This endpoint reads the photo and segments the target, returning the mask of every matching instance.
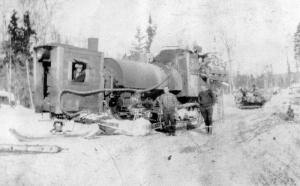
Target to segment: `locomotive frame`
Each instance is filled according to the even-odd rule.
[[[187,50],[178,48],[162,50],[154,59],[152,63],[148,63],[125,60],[118,60],[111,58],[104,58],[103,53],[97,50],[98,40],[92,37],[89,41],[89,48],[80,48],[68,45],[60,44],[52,44],[35,47],[34,76],[34,98],[36,112],[49,112],[56,115],[66,115],[70,116],[77,113],[81,110],[86,110],[96,113],[104,111],[103,102],[108,101],[108,95],[114,92],[125,101],[123,107],[128,107],[128,102],[132,93],[139,92],[143,93],[143,99],[151,99],[152,101],[162,93],[165,86],[168,86],[171,92],[175,94],[181,103],[195,102],[201,85],[206,83],[202,79],[204,75],[210,79],[221,81],[226,81],[226,71],[214,71],[210,74],[203,74],[199,55]],[[76,82],[74,73],[81,74],[80,69],[85,71],[83,82]],[[129,97],[124,95],[129,93]],[[153,110],[154,114],[157,111]]]

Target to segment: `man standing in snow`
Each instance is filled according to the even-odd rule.
[[[165,87],[164,90],[164,94],[161,95],[158,100],[163,113],[163,118],[165,123],[164,126],[166,129],[168,133],[168,135],[173,136],[175,136],[176,130],[176,126],[175,113],[177,109],[177,102],[178,102],[176,97],[174,94],[170,93],[168,87]]]
[[[212,134],[212,122],[213,106],[216,102],[216,97],[212,90],[208,87],[209,86],[205,84],[200,87],[201,89],[201,90],[198,95],[198,102],[200,106],[200,111],[205,123],[207,133],[210,134]]]

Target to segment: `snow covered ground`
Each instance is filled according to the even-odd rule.
[[[300,185],[300,130],[299,115],[296,115],[295,121],[288,122],[281,119],[279,113],[283,113],[287,110],[289,94],[284,91],[273,97],[262,109],[250,110],[240,110],[235,107],[231,96],[226,96],[224,101],[225,107],[225,122],[215,122],[212,136],[206,135],[202,126],[196,129],[187,131],[183,129],[177,131],[177,136],[171,137],[155,131],[146,136],[125,136],[121,135],[109,136],[104,136],[94,139],[86,139],[80,136],[87,134],[97,129],[97,125],[81,125],[70,122],[66,124],[65,129],[69,130],[80,137],[70,137],[54,136],[49,133],[52,127],[52,122],[39,114],[21,107],[11,108],[2,104],[0,111],[0,144],[40,144],[57,145],[65,149],[61,152],[56,154],[12,154],[4,153],[0,154],[0,185],[128,185],[223,185]],[[10,127],[27,136],[41,137],[40,139],[28,142],[19,142],[9,131]],[[299,114],[299,108],[294,106],[295,112]]]

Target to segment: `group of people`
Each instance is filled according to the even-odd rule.
[[[162,95],[157,98],[162,114],[162,118],[164,122],[162,126],[163,130],[170,136],[176,136],[176,116],[177,109],[179,105],[176,96],[170,92],[168,87],[165,87]],[[206,83],[200,86],[200,91],[198,95],[198,103],[200,107],[200,112],[204,120],[205,124],[205,129],[208,134],[212,134],[212,124],[213,106],[216,102],[216,97],[214,93],[210,87]],[[115,96],[111,94],[109,105],[111,109],[112,114],[117,114],[120,110],[119,106],[123,103],[119,96]],[[131,97],[129,109],[137,107],[140,107],[141,101],[141,96],[138,92]]]
[[[161,95],[158,99],[160,106],[162,110],[164,122],[163,128],[167,133],[167,134],[171,136],[175,136],[176,134],[176,123],[175,114],[177,110],[178,104],[177,98],[174,94],[170,93],[168,87],[164,87],[164,94]],[[216,97],[214,93],[208,85],[204,84],[200,87],[202,89],[201,90],[198,95],[198,101],[200,108],[200,112],[203,118],[204,119],[206,132],[209,134],[212,134],[212,124],[213,106],[216,102]]]

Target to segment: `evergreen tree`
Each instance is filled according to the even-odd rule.
[[[18,53],[16,49],[19,49],[21,43],[17,42],[20,39],[18,38],[20,34],[17,33],[21,33],[20,32],[19,28],[18,23],[19,18],[17,16],[17,12],[14,10],[12,15],[11,18],[10,22],[8,26],[8,32],[10,37],[9,46],[6,46],[10,49],[11,49],[14,54]]]
[[[295,58],[297,70],[298,70],[298,69],[300,65],[300,23],[299,23],[296,31],[294,35],[294,52],[295,56],[294,56]]]
[[[30,53],[31,44],[31,40],[36,34],[35,30],[32,28],[32,24],[30,20],[30,14],[28,11],[24,13],[23,18],[23,26],[18,25],[19,19],[17,16],[17,12],[13,11],[8,28],[8,33],[10,37],[9,43],[6,47],[7,53],[4,63],[8,63],[10,60],[12,65],[10,68],[12,71],[12,77],[10,85],[11,89],[19,100],[21,104],[27,106],[31,106],[30,100],[31,96],[29,96],[31,93],[30,88],[30,82],[32,73],[33,63],[32,65],[33,59]]]
[[[143,35],[140,28],[138,26],[135,36],[135,42],[133,43],[133,47],[131,51],[130,50],[130,55],[127,57],[131,60],[133,60],[137,61],[141,60],[144,54],[145,42],[144,43],[145,36],[143,36]]]
[[[149,15],[148,24],[148,26],[146,30],[146,36],[144,36],[139,27],[137,28],[136,33],[134,37],[135,39],[132,49],[130,50],[130,54],[129,56],[125,55],[124,54],[123,59],[128,59],[136,61],[145,61],[146,63],[148,57],[152,57],[149,55],[150,53],[151,46],[153,42],[153,39],[156,34],[157,27],[156,26],[152,24],[152,20],[151,15]]]
[[[32,24],[30,19],[30,15],[29,11],[26,11],[23,17],[24,24],[23,33],[24,31],[23,44],[24,49],[23,52],[28,56],[30,56],[30,50],[31,44],[30,39],[34,37],[35,37],[36,33],[34,29],[32,28]]]
[[[19,18],[17,17],[17,13],[18,12],[14,11],[11,17],[11,20],[9,25],[8,26],[8,32],[10,36],[11,48],[14,55],[19,55],[17,54],[25,55],[25,57],[30,57],[30,40],[36,33],[32,28],[32,24],[30,21],[30,16],[28,10],[23,16],[23,23],[24,23],[22,27],[18,25],[18,22]]]
[[[153,41],[153,39],[156,34],[157,26],[153,25],[152,23],[152,19],[151,15],[149,15],[148,24],[148,26],[146,30],[147,35],[147,39],[145,47],[146,51],[146,52],[150,53],[151,46]]]

